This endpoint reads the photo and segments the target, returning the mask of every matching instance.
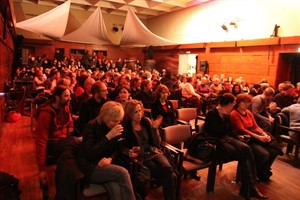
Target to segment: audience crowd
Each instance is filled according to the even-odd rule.
[[[157,176],[161,180],[165,199],[175,199],[176,175],[172,166],[163,154],[160,148],[160,140],[153,137],[155,130],[168,126],[176,124],[176,112],[170,99],[178,100],[179,107],[197,107],[199,116],[208,117],[204,128],[210,135],[220,139],[224,145],[231,149],[232,159],[240,160],[244,170],[242,179],[244,183],[240,191],[246,200],[254,197],[261,199],[267,198],[258,192],[255,186],[256,177],[262,181],[268,182],[272,174],[272,164],[278,155],[282,154],[281,147],[276,141],[272,131],[275,115],[282,110],[292,112],[294,108],[299,110],[299,106],[292,106],[299,102],[300,82],[295,86],[289,81],[280,83],[277,88],[273,88],[264,80],[249,86],[243,77],[234,78],[216,74],[211,77],[207,74],[203,75],[172,74],[164,69],[160,72],[155,69],[145,69],[138,60],[134,62],[120,59],[116,61],[106,59],[102,56],[97,54],[89,57],[88,52],[80,59],[69,59],[56,52],[53,59],[49,59],[45,56],[36,58],[31,56],[27,66],[17,68],[14,75],[14,80],[32,80],[34,89],[41,91],[36,98],[40,98],[44,94],[49,100],[39,107],[37,117],[38,123],[36,140],[40,173],[41,184],[45,184],[47,177],[45,170],[48,156],[57,159],[62,151],[60,147],[62,141],[71,136],[83,137],[76,159],[80,161],[78,167],[84,175],[87,183],[103,184],[107,190],[111,199],[134,199],[134,193],[130,178],[127,171],[120,160],[124,155],[130,158],[139,158],[144,166],[150,169],[150,175]],[[145,198],[147,192],[141,186],[138,190],[139,197]],[[249,135],[251,143],[243,140],[245,135]],[[221,131],[222,135],[216,135],[216,131]],[[240,149],[239,153],[232,148]]]

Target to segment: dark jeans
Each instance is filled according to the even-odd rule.
[[[96,166],[93,171],[91,175],[90,182],[93,183],[98,184],[102,184],[106,189],[108,191],[110,200],[135,200],[135,197],[131,181],[130,176],[127,170],[123,167],[117,165],[111,164],[108,165],[103,167]]]
[[[250,145],[252,151],[255,158],[256,168],[257,170],[257,174],[259,177],[267,175],[271,169],[271,166],[276,158],[279,152],[280,147],[274,139],[269,143],[263,143],[259,141],[253,140],[251,140]]]
[[[250,148],[249,145],[239,140],[232,138],[226,138],[228,139],[222,141],[224,147],[226,151],[226,152],[231,160],[238,160],[241,168],[241,178],[240,176],[241,184],[241,188],[244,188],[255,187],[255,182],[254,180],[256,176],[256,169],[254,157]]]
[[[49,165],[56,164],[57,161],[63,150],[64,146],[66,142],[66,139],[63,139],[59,140],[48,140],[47,144],[46,157],[46,164]]]
[[[144,161],[143,164],[150,169],[151,175],[155,178],[159,179],[162,183],[162,184],[165,200],[175,200],[176,198],[176,189],[177,181],[176,183],[177,178],[176,174],[173,171],[173,169],[167,158],[162,154],[159,154],[150,160]]]

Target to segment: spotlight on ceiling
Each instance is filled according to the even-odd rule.
[[[236,29],[238,28],[238,24],[235,22],[230,22],[230,25],[234,26],[235,30]]]
[[[227,26],[223,24],[221,27],[221,28],[227,32],[228,32],[228,30]]]
[[[114,28],[113,26],[113,31],[116,32],[118,32],[119,28],[115,26]]]

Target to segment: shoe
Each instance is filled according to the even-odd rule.
[[[284,154],[285,153],[281,150],[279,150],[278,155],[283,156]]]
[[[254,187],[250,193],[250,197],[252,197],[258,199],[268,199],[268,197],[263,195],[255,188]]]
[[[200,181],[201,178],[197,172],[196,170],[195,172],[191,172],[190,174],[191,178],[195,179],[196,181]]]
[[[270,178],[273,174],[271,170],[270,170],[266,171],[266,172],[262,174],[258,174],[257,176],[259,180],[259,181],[263,182],[267,182],[270,181]]]

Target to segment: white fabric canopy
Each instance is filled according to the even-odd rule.
[[[112,44],[111,40],[108,38],[107,31],[103,18],[102,13],[100,7],[98,7],[90,17],[76,30],[60,38],[60,40],[64,41],[81,43],[102,44]]]
[[[69,0],[57,7],[47,12],[40,15],[24,21],[20,22],[16,24],[16,27],[19,28],[44,35],[48,37],[57,39],[63,36],[65,32],[68,20],[71,1],[72,0]]]
[[[125,22],[123,33],[121,40],[120,45],[124,45],[143,46],[149,46],[147,45],[156,46],[160,46],[178,44],[178,43],[168,40],[156,35],[149,30],[140,20],[134,13],[134,12],[129,9],[128,10]]]

